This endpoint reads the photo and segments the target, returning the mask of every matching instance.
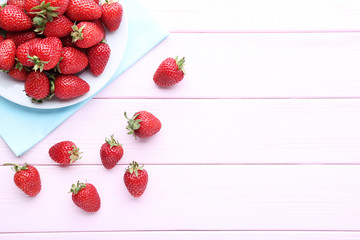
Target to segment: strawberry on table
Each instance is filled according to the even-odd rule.
[[[60,73],[65,74],[74,74],[79,72],[86,68],[88,65],[88,57],[84,53],[77,49],[72,47],[64,47],[62,51],[61,59],[58,65],[57,69]]]
[[[13,40],[9,39],[0,42],[0,69],[6,71],[8,71],[14,66],[15,62],[16,46]]]
[[[37,35],[34,31],[30,30],[26,31],[16,32],[7,32],[6,35],[6,39],[12,39],[16,45],[17,46],[18,46],[24,43],[37,37]]]
[[[87,212],[96,212],[100,209],[101,205],[101,200],[96,188],[93,184],[89,183],[81,183],[78,181],[76,185],[74,183],[69,191],[72,193],[72,199],[76,206],[77,206]]]
[[[121,23],[123,14],[123,8],[121,4],[119,4],[117,0],[105,0],[105,2],[101,6],[102,13],[101,20],[104,24],[107,29],[111,32],[113,32],[118,29]]]
[[[117,163],[121,160],[122,157],[124,152],[122,147],[119,143],[117,139],[116,140],[112,134],[110,139],[106,138],[105,141],[100,150],[100,155],[103,166],[107,169],[111,169],[115,167]]]
[[[40,102],[44,99],[50,95],[50,81],[45,73],[32,71],[28,75],[25,81],[25,93],[34,100],[32,101],[34,102]]]
[[[124,175],[124,181],[125,185],[129,192],[133,197],[141,197],[146,189],[148,181],[148,175],[147,171],[142,167],[144,166],[139,166],[138,162],[133,161],[126,170],[125,174]]]
[[[87,55],[89,59],[89,63],[90,71],[96,76],[98,76],[102,74],[105,69],[106,66],[110,57],[111,51],[111,50],[108,44],[102,42],[92,47],[87,50]]]
[[[59,98],[60,99],[69,99],[78,97],[83,95],[88,92],[89,92],[90,88],[90,86],[86,81],[75,75],[65,75],[61,74],[57,76],[56,76],[54,84],[54,92],[55,96]]]
[[[11,168],[15,171],[14,178],[14,182],[19,189],[20,189],[26,194],[32,197],[36,196],[41,190],[41,181],[39,173],[37,169],[33,166],[26,163],[22,166],[17,165],[8,163],[3,165],[9,165],[14,166]]]
[[[183,67],[185,62],[185,58],[178,59],[178,57],[174,58],[168,58],[163,61],[158,68],[155,73],[153,77],[154,82],[158,85],[162,87],[165,87],[173,85],[181,81],[184,77],[184,72]]]
[[[75,25],[72,26],[73,32],[72,30],[71,36],[73,37],[73,41],[78,47],[83,48],[88,48],[93,46],[97,44],[103,40],[104,38],[104,34],[100,28],[99,26],[92,22],[88,22],[84,21],[85,22],[80,22],[79,24]]]
[[[75,21],[86,21],[100,18],[102,13],[101,10],[100,6],[93,0],[70,0],[69,3],[68,7],[65,13],[65,14],[70,20]]]
[[[125,111],[124,115],[125,117],[128,121],[128,126],[125,128],[130,131],[128,133],[130,136],[130,134],[136,137],[145,138],[155,135],[156,133],[160,131],[162,125],[159,119],[149,112],[145,111],[140,111],[135,113],[133,117],[130,120],[127,116]]]
[[[0,12],[0,27],[5,30],[8,31],[24,31],[32,29],[33,25],[31,20],[29,16],[25,14],[25,13],[22,9],[15,5],[6,5]]]
[[[62,165],[67,165],[71,164],[80,159],[81,159],[81,154],[80,150],[76,145],[76,144],[71,141],[62,141],[53,145],[49,150],[49,155],[51,159],[58,163]]]

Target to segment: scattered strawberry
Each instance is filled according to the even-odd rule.
[[[24,67],[19,68],[15,67],[13,67],[9,72],[9,76],[10,76],[15,79],[17,80],[24,81],[26,80],[29,73]]]
[[[25,91],[27,95],[33,99],[33,102],[37,101],[40,102],[45,98],[49,96],[50,94],[50,81],[46,75],[45,73],[32,71],[28,75],[25,81]]]
[[[41,181],[39,173],[35,167],[26,163],[22,166],[21,166],[14,164],[3,164],[6,165],[12,165],[13,169],[16,173],[14,175],[14,182],[18,188],[22,190],[23,192],[32,197],[36,196],[41,190]]]
[[[6,5],[0,12],[0,27],[7,31],[24,31],[32,29],[33,25],[31,20],[28,15],[26,15],[22,9],[15,5]]]
[[[61,141],[63,142],[59,142],[52,146],[49,150],[49,155],[51,159],[58,163],[62,165],[67,165],[71,164],[80,159],[81,159],[81,153],[78,147],[73,142],[69,141]]]
[[[117,1],[111,0],[105,0],[105,3],[101,5],[102,14],[101,19],[107,29],[111,32],[112,32],[118,29],[121,23],[123,14],[123,8],[121,4],[120,5]]]
[[[34,31],[30,30],[26,31],[18,32],[7,32],[6,37],[6,39],[12,39],[16,45],[17,47],[22,44],[28,41],[37,37],[37,35]]]
[[[16,57],[18,60],[23,66],[32,67],[34,66],[34,62],[29,59],[31,58],[28,58],[30,49],[32,46],[36,44],[42,40],[41,38],[36,38],[31,40],[30,40],[22,44],[20,44],[16,50]]]
[[[55,88],[54,92],[55,96],[59,98],[60,99],[69,99],[78,97],[85,94],[86,93],[90,90],[90,87],[88,83],[79,77],[75,75],[65,75],[59,74],[55,79]]]
[[[16,46],[13,40],[9,39],[0,42],[0,69],[5,71],[9,71],[14,65],[15,62]]]
[[[136,137],[145,138],[152,136],[158,132],[160,131],[162,125],[159,119],[157,118],[152,114],[146,111],[140,111],[135,113],[133,117],[130,119],[127,117],[126,112],[124,113],[125,117],[128,121],[128,125],[125,129],[129,130],[128,135],[132,134]]]
[[[89,64],[90,70],[95,76],[98,76],[102,74],[107,64],[110,57],[111,50],[108,44],[102,42],[92,47],[87,50],[87,55],[89,60]]]
[[[110,139],[106,138],[105,141],[106,141],[102,146],[100,150],[100,155],[103,166],[107,169],[111,169],[115,167],[116,165],[121,159],[123,155],[123,149],[121,145],[114,137],[112,134]]]
[[[100,18],[102,13],[101,10],[100,6],[93,0],[70,0],[69,3],[68,7],[65,13],[70,20],[75,21],[86,21]]]
[[[148,175],[147,171],[142,167],[144,166],[139,166],[138,162],[133,161],[129,166],[126,171],[124,175],[124,181],[125,185],[130,193],[133,197],[139,197],[143,194],[146,189],[148,181]]]
[[[77,206],[87,212],[96,212],[100,209],[101,205],[101,200],[96,188],[93,184],[87,183],[81,183],[78,181],[76,185],[74,183],[69,191],[72,193],[72,199],[76,206]]]
[[[103,40],[104,39],[104,35],[100,28],[95,24],[91,22],[80,22],[79,24],[75,25],[72,26],[73,30],[71,34],[76,45],[81,48],[88,48],[93,46],[97,44]]]
[[[175,84],[179,82],[183,79],[184,75],[184,71],[183,68],[185,60],[185,58],[178,60],[178,57],[174,58],[168,58],[163,61],[158,68],[155,73],[153,77],[154,82],[158,85],[164,87],[170,86]]]
[[[56,37],[47,37],[36,43],[31,45],[29,50],[29,54],[28,58],[34,63],[34,68],[33,68],[36,72],[39,68],[40,71],[46,70],[49,70],[55,67],[58,63],[60,59],[62,50],[62,44],[60,39]]]
[[[14,5],[18,6],[21,10],[25,10],[25,0],[7,0],[7,5]]]
[[[71,35],[73,22],[69,20],[66,16],[62,15],[50,22],[50,21],[45,24],[44,28],[40,27],[36,29],[39,33],[43,32],[43,34],[47,37],[56,37],[60,38],[68,36]]]
[[[61,59],[58,65],[57,69],[60,73],[65,74],[74,74],[79,72],[86,68],[88,64],[88,57],[84,53],[79,50],[75,48],[69,47],[64,47],[62,51]]]

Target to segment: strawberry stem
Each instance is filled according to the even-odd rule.
[[[78,25],[77,27],[76,23],[75,23],[72,27],[73,32],[72,30],[71,34],[72,38],[72,42],[74,43],[79,40],[82,40],[83,38],[83,34],[82,32],[86,25],[87,24],[82,25],[79,30]]]
[[[81,150],[80,149],[73,145],[72,147],[74,148],[72,150],[68,152],[70,155],[71,162],[70,160],[70,162],[71,164],[78,160],[82,158],[82,157],[79,155],[83,153],[79,151]]]
[[[55,7],[51,6],[51,3],[46,3],[44,0],[41,4],[31,9],[32,10],[41,10],[38,12],[30,12],[30,14],[34,14],[38,16],[36,17],[40,17],[47,21],[53,22],[53,18],[54,18],[58,16],[58,13],[54,12],[60,7]]]
[[[110,149],[111,148],[115,146],[119,146],[122,144],[119,144],[118,140],[114,138],[114,135],[109,136],[111,137],[110,139],[106,138],[105,141],[110,145]]]
[[[135,174],[137,178],[138,175],[138,170],[143,170],[143,164],[142,166],[138,166],[140,165],[135,161],[133,161],[133,162],[129,164],[128,169],[127,167],[126,172],[130,172],[130,174],[136,173]]]
[[[125,117],[128,121],[128,126],[125,128],[130,131],[126,134],[132,135],[136,138],[134,131],[139,129],[141,127],[140,122],[143,120],[139,119],[135,119],[139,116],[139,114],[135,114],[130,120],[127,116],[125,111],[124,114]]]
[[[23,170],[27,170],[29,165],[28,163],[27,165],[26,161],[23,166],[17,165],[18,164],[6,163],[2,165],[7,166],[13,166],[12,169],[16,172],[22,171]]]
[[[72,184],[70,191],[70,193],[73,193],[75,195],[82,189],[86,187],[86,183],[80,183],[78,180],[76,185],[74,184]]]
[[[178,60],[179,57],[177,55],[175,59],[177,65],[179,69],[179,70],[183,71],[185,73],[184,69],[183,68],[185,64],[185,57],[182,58]]]

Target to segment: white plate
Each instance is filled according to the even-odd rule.
[[[124,10],[121,24],[118,30],[112,33],[106,30],[106,40],[111,49],[111,52],[109,60],[104,71],[100,76],[96,77],[88,70],[81,73],[80,77],[88,82],[90,86],[90,91],[84,95],[77,98],[66,100],[62,100],[55,98],[49,100],[45,99],[42,103],[32,103],[30,98],[24,93],[24,82],[13,79],[7,74],[0,72],[0,95],[12,102],[28,107],[40,109],[53,109],[67,107],[83,101],[92,96],[106,85],[114,74],[118,67],[121,61],[125,51],[128,35],[128,25],[126,8],[123,1],[120,0]]]

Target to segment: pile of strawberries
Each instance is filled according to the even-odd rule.
[[[0,69],[7,72],[13,78],[24,82],[25,93],[34,101],[38,101],[55,96],[59,99],[69,99],[81,96],[90,90],[90,86],[85,80],[80,78],[78,73],[88,68],[94,76],[102,74],[109,59],[111,50],[105,41],[105,28],[111,32],[116,31],[122,22],[123,8],[117,1],[107,0],[99,5],[99,0],[8,0],[6,5],[0,8],[0,26],[2,33],[0,37]]]

